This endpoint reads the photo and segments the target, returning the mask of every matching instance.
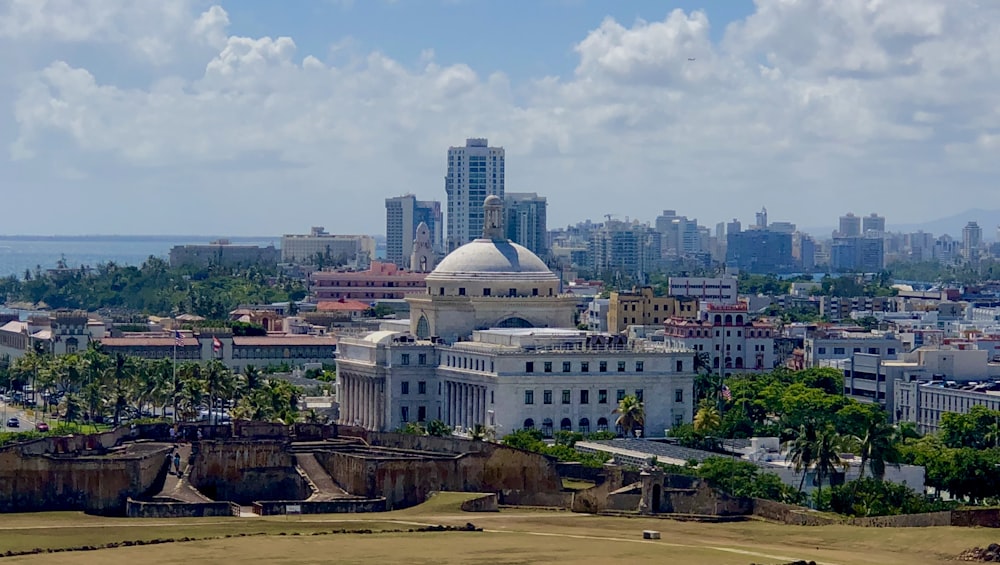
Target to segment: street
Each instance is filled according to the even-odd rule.
[[[18,406],[0,401],[0,424],[5,432],[30,431],[35,430],[35,425],[38,420],[29,416],[23,407]],[[12,417],[17,417],[20,422],[20,428],[8,428],[6,425],[7,420]]]

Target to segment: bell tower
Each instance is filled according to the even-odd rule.
[[[506,239],[506,231],[504,223],[503,202],[497,195],[490,195],[485,199],[483,207],[484,210],[483,239],[502,240]]]

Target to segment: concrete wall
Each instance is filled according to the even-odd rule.
[[[369,497],[386,497],[389,509],[423,502],[432,491],[490,492],[513,491],[558,494],[561,490],[561,480],[552,461],[541,455],[496,444],[460,439],[385,433],[369,433],[366,438],[372,445],[421,452],[418,457],[393,457],[392,452],[365,454],[331,452],[315,454],[320,461],[338,484],[352,494]]]
[[[461,504],[461,509],[466,512],[499,512],[498,501],[498,496],[494,493],[489,493],[479,497],[465,501]]]
[[[386,500],[382,498],[373,499],[352,498],[327,501],[310,501],[292,500],[258,501],[253,503],[254,512],[259,515],[284,515],[289,505],[298,506],[301,514],[359,513],[366,512],[382,512],[386,510]]]
[[[127,498],[147,495],[161,484],[165,473],[165,449],[148,449],[135,455],[63,457],[56,455],[24,455],[16,449],[0,451],[0,512],[15,512],[69,510],[80,510],[91,513],[120,515],[125,513]]]
[[[149,502],[137,501],[130,498],[127,502],[126,515],[131,518],[171,518],[236,516],[239,512],[239,505],[228,502],[194,503],[166,502]]]
[[[199,444],[189,480],[197,489],[210,498],[248,504],[256,500],[302,499],[308,496],[308,486],[296,470],[292,454],[286,451],[286,442],[269,440],[243,441],[232,440],[228,442],[206,441]]]

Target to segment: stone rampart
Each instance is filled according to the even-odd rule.
[[[194,503],[149,501],[139,501],[128,498],[127,503],[126,516],[133,518],[173,518],[206,517],[239,516],[240,506],[230,502],[214,502]]]
[[[499,512],[498,499],[496,493],[488,493],[476,498],[464,501],[461,505],[461,509],[466,512]]]
[[[850,525],[865,527],[919,527],[948,526],[952,525],[953,513],[950,511],[942,511],[940,512],[888,516],[866,517],[860,517],[849,519],[846,523]]]
[[[263,501],[255,501],[253,505],[254,513],[261,515],[283,515],[290,512],[304,514],[323,514],[346,513],[381,512],[386,511],[386,500],[382,498],[369,499],[365,498],[345,498],[327,501],[277,500]]]
[[[189,480],[191,484],[209,498],[248,504],[256,500],[291,499],[303,499],[309,495],[308,485],[296,470],[293,455],[287,451],[285,441],[263,440],[250,441],[199,441]]]

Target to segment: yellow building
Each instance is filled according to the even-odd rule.
[[[671,317],[676,318],[696,319],[698,315],[698,300],[694,298],[682,298],[670,296],[655,296],[652,287],[647,286],[628,292],[612,292],[610,296],[610,302],[608,314],[608,330],[612,333],[619,333],[625,330],[629,325],[650,325],[661,324]]]

